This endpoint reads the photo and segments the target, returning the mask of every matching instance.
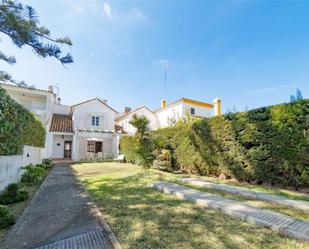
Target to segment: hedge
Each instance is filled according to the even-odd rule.
[[[160,145],[160,149],[169,149],[172,159],[167,170],[175,170],[202,175],[209,175],[218,176],[223,173],[228,177],[236,178],[237,180],[257,183],[276,184],[298,188],[300,186],[309,186],[309,100],[302,100],[294,103],[283,104],[256,109],[245,112],[231,113],[218,117],[206,118],[187,124],[179,124],[175,126],[157,130],[152,132],[153,139]],[[129,161],[134,162],[134,138],[126,136],[121,138],[121,150]]]
[[[27,145],[37,147],[44,147],[45,137],[45,131],[44,127],[40,121],[28,110],[14,100],[8,95],[4,89],[0,87],[0,155],[12,155],[21,153],[22,147],[23,145]]]

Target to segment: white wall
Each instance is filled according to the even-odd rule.
[[[171,119],[175,119],[176,121],[181,117],[184,115],[183,110],[183,104],[182,102],[178,102],[159,110],[156,113],[157,116],[159,121],[160,127],[166,127],[171,125],[169,120]]]
[[[59,104],[55,104],[57,105],[54,105],[54,108],[53,113],[62,114],[69,115],[70,113],[71,107],[69,106]]]
[[[116,157],[118,155],[119,139],[119,135],[114,133],[109,133],[89,132],[79,132],[78,134],[78,138],[76,138],[77,150],[73,155],[73,159],[76,160],[87,159],[88,156],[87,151],[87,139],[93,138],[102,139],[103,141],[103,154],[109,156],[113,155],[112,156]]]
[[[32,163],[33,164],[40,164],[42,161],[43,157],[42,157],[44,148],[41,148],[28,146],[24,146],[22,155],[4,156],[0,156],[0,191],[4,189],[7,185],[11,183],[20,181],[20,178],[23,172],[22,167],[27,165],[28,164]]]
[[[195,115],[191,115],[193,116],[206,117],[211,117],[213,112],[213,108],[209,108],[198,105],[191,104],[187,103],[184,102],[182,106],[183,106],[183,114],[186,115],[190,115],[191,108],[194,108],[195,110]]]
[[[129,134],[134,134],[136,131],[135,127],[134,127],[129,123],[132,119],[133,115],[135,114],[139,116],[144,116],[150,121],[149,125],[149,129],[152,130],[154,130],[158,128],[159,126],[157,116],[152,112],[145,107],[143,107],[129,114],[123,118],[119,119],[118,124],[123,127],[124,131],[128,133]]]
[[[107,106],[99,101],[100,100],[94,100],[74,107],[73,120],[73,130],[75,131],[76,129],[81,130],[86,129],[90,130],[91,129],[96,130],[110,131],[114,131],[115,120],[115,116],[116,112],[111,109]],[[100,126],[98,127],[92,127],[91,122],[91,117],[93,116],[99,116],[100,118]]]
[[[58,135],[54,134],[53,137],[52,154],[52,158],[63,158],[64,156],[64,141],[71,141],[73,140],[73,136],[71,135],[64,135],[63,134],[64,138],[62,138],[62,135]]]

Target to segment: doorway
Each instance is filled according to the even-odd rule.
[[[72,146],[72,141],[65,141],[64,144],[64,158],[71,158]]]

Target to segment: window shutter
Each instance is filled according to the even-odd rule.
[[[87,118],[87,127],[86,125],[87,129],[91,129],[92,127],[92,115],[89,115],[88,113]]]
[[[104,130],[104,116],[102,115],[103,116],[99,116],[99,128],[102,130]]]

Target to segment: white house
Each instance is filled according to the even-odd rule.
[[[116,130],[115,121],[115,116],[117,112],[104,101],[98,98],[91,99],[72,106],[61,105],[59,97],[58,99],[51,86],[47,92],[46,90],[32,89],[5,84],[0,84],[7,92],[11,97],[37,115],[45,126],[46,130],[45,152],[46,157],[59,158],[69,158],[74,160],[89,159],[97,157],[116,157],[118,153],[119,134]]]
[[[145,116],[149,121],[149,128],[152,130],[159,128],[159,125],[157,117],[154,112],[153,112],[145,106],[142,106],[132,110],[130,108],[126,107],[124,112],[122,113],[118,113],[116,116],[117,125],[121,126],[122,127],[124,132],[129,134],[133,134],[137,131],[136,130],[130,123],[130,121],[135,113],[136,115],[141,116]]]
[[[117,126],[118,125],[122,127],[124,132],[130,134],[134,134],[135,130],[133,126],[129,123],[134,113],[140,116],[143,115],[148,118],[150,122],[149,127],[152,130],[169,126],[174,124],[180,119],[188,116],[203,117],[210,117],[214,115],[221,115],[221,100],[217,98],[213,101],[213,104],[207,103],[186,98],[182,98],[178,100],[167,104],[165,100],[161,100],[161,106],[158,110],[152,111],[144,106],[138,108],[133,110],[126,108],[124,113],[122,113],[116,117]]]

